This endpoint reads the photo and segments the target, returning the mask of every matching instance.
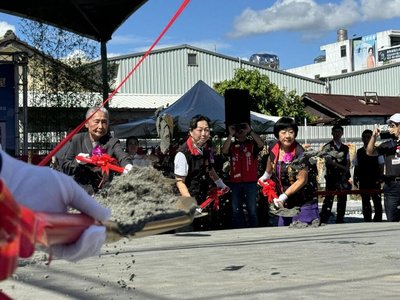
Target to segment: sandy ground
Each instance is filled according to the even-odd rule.
[[[195,232],[156,235],[137,239],[123,239],[118,242],[104,246],[100,257],[93,257],[77,263],[55,260],[48,266],[47,257],[43,252],[37,251],[32,259],[20,261],[20,265],[13,277],[0,283],[0,289],[16,299],[135,299],[265,299],[268,294],[268,299],[337,299],[340,294],[346,299],[376,299],[376,286],[380,284],[384,290],[379,294],[392,299],[400,281],[399,264],[400,229],[396,223],[363,223],[359,201],[349,201],[345,220],[347,224],[330,224],[317,228],[291,229],[287,227],[269,227],[250,229]],[[366,291],[374,286],[373,295]],[[358,294],[346,289],[359,289]],[[339,285],[347,286],[345,290],[340,290]],[[293,291],[292,286],[296,286],[297,294]],[[374,274],[385,271],[383,275]],[[396,288],[391,286],[396,282]]]
[[[55,260],[48,266],[43,260],[19,267],[13,278],[0,283],[0,288],[15,299],[21,300],[42,299],[62,300],[69,299],[153,299],[157,300],[182,299],[357,299],[397,299],[400,280],[400,228],[398,223],[361,223],[333,224],[315,228],[293,229],[286,227],[269,227],[250,229],[213,231],[155,235],[132,240],[124,240],[105,246],[100,257],[93,257],[77,263]]]

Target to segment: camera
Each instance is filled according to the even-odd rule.
[[[383,139],[390,139],[392,136],[390,132],[389,131],[389,126],[387,125],[379,125],[380,133],[380,138]]]
[[[243,130],[247,128],[247,124],[245,123],[241,123],[237,124],[234,124],[235,130],[235,131],[239,132],[237,131]]]

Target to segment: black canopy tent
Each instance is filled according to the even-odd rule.
[[[102,75],[103,87],[103,97],[105,100],[108,96],[107,67],[107,56],[106,43],[111,39],[112,35],[124,21],[149,0],[44,0],[10,0],[0,2],[0,12],[34,20],[67,30],[100,42],[101,46]]]
[[[149,0],[46,0],[13,0],[11,1],[0,1],[0,11],[5,13],[27,18],[58,27],[101,42],[106,42],[110,40],[113,33],[126,19]]]
[[[160,112],[160,116],[166,114],[174,117],[174,131],[176,136],[186,136],[189,130],[189,122],[196,114],[202,114],[210,118],[214,134],[225,135],[226,131],[225,120],[225,104],[224,97],[204,82],[204,81],[200,80],[183,95],[178,100],[168,107]],[[157,137],[157,130],[156,128],[157,118],[155,116],[137,120],[123,124],[113,125],[114,135],[120,138],[126,138],[130,136],[135,136],[145,138]],[[272,133],[274,124],[281,117],[273,116],[269,116],[250,111],[251,125],[256,133],[263,134]]]

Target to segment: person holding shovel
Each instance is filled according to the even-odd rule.
[[[229,189],[218,175],[213,167],[213,160],[212,153],[208,144],[208,141],[210,137],[210,121],[208,117],[201,115],[197,115],[190,120],[189,129],[189,135],[186,142],[181,146],[174,159],[174,172],[176,181],[176,185],[181,195],[185,197],[194,197],[200,205],[207,197],[210,187],[210,180],[212,180],[217,187],[227,192]],[[194,226],[195,228],[198,222],[194,222]]]
[[[105,172],[100,168],[77,158],[77,156],[86,158],[97,157],[104,155],[115,160],[115,163],[124,168],[124,172],[129,172],[132,168],[131,160],[128,154],[125,152],[118,139],[110,136],[109,129],[109,113],[104,107],[98,108],[94,107],[89,109],[86,115],[86,119],[90,118],[86,123],[87,132],[77,134],[71,139],[71,143],[62,165],[63,172],[71,176],[91,195],[96,193],[112,180],[113,171]]]
[[[69,208],[74,208],[98,221],[107,221],[111,215],[110,209],[102,206],[91,196],[86,193],[72,178],[62,173],[47,167],[40,167],[23,162],[12,157],[0,149],[0,178],[6,186],[18,204],[25,206],[35,212],[60,213],[66,213]],[[62,244],[51,246],[51,253],[53,256],[71,261],[77,261],[92,256],[100,255],[100,250],[106,239],[106,227],[99,225],[90,225],[73,244]]]
[[[264,182],[270,179],[275,183],[276,189],[276,197],[272,200],[277,211],[276,214],[279,215],[278,226],[286,226],[300,222],[304,225],[314,225],[319,224],[319,217],[317,197],[315,193],[316,187],[315,174],[309,171],[315,171],[307,160],[294,166],[296,161],[300,161],[304,154],[304,148],[295,140],[298,132],[298,126],[292,118],[286,117],[282,117],[274,124],[274,134],[278,141],[271,143],[269,150],[269,155],[265,172],[258,180]],[[297,215],[289,216],[285,214],[285,209],[291,210],[296,207],[300,209]]]

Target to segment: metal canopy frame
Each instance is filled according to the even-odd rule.
[[[103,99],[108,98],[109,86],[108,87],[107,54],[106,43],[111,39],[112,35],[125,21],[128,18],[144,4],[149,0],[46,0],[9,0],[0,2],[0,12],[26,18],[57,27],[100,42],[100,48],[102,72],[102,89]],[[27,124],[24,124],[23,153],[26,154],[27,150]],[[26,63],[25,68],[25,79],[21,80],[21,85],[25,90],[23,94],[26,102],[27,102]],[[24,122],[27,122],[27,103],[24,103]]]
[[[0,1],[0,12],[2,12],[48,24],[57,27],[64,29],[100,42],[100,48],[102,72],[102,93],[104,99],[108,98],[109,87],[107,80],[108,76],[107,67],[107,52],[106,43],[111,39],[112,35],[122,23],[144,4],[149,0],[44,0],[13,0],[11,1]]]
[[[24,52],[0,52],[0,64],[14,64],[14,82],[16,83],[15,90],[15,128],[16,130],[15,135],[16,143],[15,155],[20,155],[19,151],[22,147],[23,154],[27,155],[28,151],[28,134],[27,130],[28,126],[28,116],[27,112],[28,102],[27,90],[28,84],[27,72],[28,60],[28,54]],[[23,106],[22,114],[22,118],[19,117],[19,105],[21,100],[22,102],[22,108]],[[20,133],[22,131],[22,138],[21,140]],[[19,99],[20,95],[22,95],[22,99]],[[18,121],[22,119],[21,123]]]
[[[106,42],[110,40],[113,34],[121,24],[143,5],[149,0],[46,0],[13,0],[11,1],[1,1],[0,6],[0,12],[30,19],[64,29],[100,42]]]

